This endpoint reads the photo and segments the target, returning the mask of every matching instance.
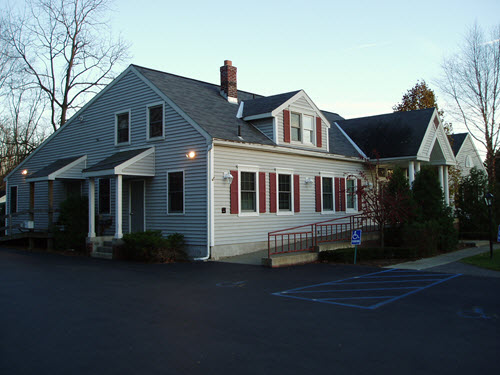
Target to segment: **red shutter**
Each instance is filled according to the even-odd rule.
[[[315,204],[316,212],[321,212],[322,210],[322,205],[321,186],[321,177],[319,176],[315,176]]]
[[[322,122],[320,117],[316,117],[316,143],[317,147],[322,147]]]
[[[363,211],[362,196],[362,190],[363,192],[362,185],[362,181],[363,180],[359,179],[357,181],[357,188],[358,206],[358,211]]]
[[[230,186],[230,213],[233,214],[238,214],[239,212],[238,197],[238,189],[239,185],[238,176],[238,171],[232,170],[234,171],[230,171],[230,172],[233,177],[233,179]]]
[[[276,191],[276,173],[269,173],[270,196],[270,211],[271,213],[275,213],[277,212]]]
[[[341,207],[340,190],[340,178],[336,177],[334,180],[335,198],[335,211],[341,211]]]
[[[266,211],[266,191],[265,176],[265,172],[259,172],[259,212],[261,213],[265,213]]]
[[[344,178],[340,178],[340,195],[341,205],[340,210],[342,211],[346,211],[346,181]]]
[[[290,134],[291,130],[290,119],[290,112],[287,110],[283,110],[284,128],[284,142],[289,143],[290,143]]]
[[[298,175],[294,175],[294,212],[300,212],[300,176]]]

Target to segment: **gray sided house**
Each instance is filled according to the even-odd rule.
[[[89,200],[89,222],[88,241],[94,253],[104,241],[117,241],[126,233],[158,229],[165,235],[177,232],[184,234],[190,255],[197,259],[218,258],[267,248],[268,232],[347,216],[362,211],[358,188],[365,183],[361,178],[367,170],[366,163],[378,158],[381,166],[388,169],[397,164],[407,167],[410,181],[423,163],[439,166],[442,185],[446,194],[448,166],[456,164],[453,152],[434,109],[345,120],[337,114],[320,110],[303,90],[264,97],[237,89],[236,69],[229,60],[220,68],[221,84],[217,85],[132,65],[95,97],[10,174],[7,179],[8,235],[31,231],[47,231],[57,220],[56,208],[70,194],[85,194]]]

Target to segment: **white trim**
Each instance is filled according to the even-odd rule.
[[[119,239],[123,237],[123,230],[122,226],[123,222],[123,181],[123,175],[116,175],[115,180],[115,226],[115,239]]]
[[[192,119],[179,107],[166,95],[159,89],[148,79],[144,76],[131,64],[130,68],[137,76],[140,79],[151,89],[158,95],[173,109],[191,125],[196,130],[205,138],[207,142],[210,142],[212,138],[208,132],[206,131]],[[147,68],[143,68],[147,70]]]
[[[238,178],[238,205],[239,209],[238,216],[241,217],[250,217],[250,216],[254,217],[259,216],[260,212],[259,208],[260,208],[259,204],[260,192],[259,167],[257,166],[237,164]],[[243,211],[241,204],[241,172],[247,172],[255,174],[255,211]]]
[[[68,164],[61,168],[46,176],[31,179],[30,177],[26,178],[26,182],[36,182],[50,180],[54,180],[61,174],[71,169],[75,166],[82,162],[87,160],[87,155],[83,155],[83,156]],[[84,179],[83,174],[81,177],[76,179]],[[83,169],[82,170],[86,168],[86,162],[85,165]]]
[[[243,143],[239,142],[216,139],[214,139],[214,144],[220,146],[225,146],[237,148],[242,148],[246,149],[280,153],[285,154],[301,155],[306,156],[318,157],[326,159],[343,161],[359,163],[363,163],[365,162],[358,157],[351,157],[332,154],[327,153],[323,150],[318,148],[309,150],[289,147],[290,146],[266,145],[257,144],[249,143]]]
[[[366,155],[359,147],[347,134],[339,125],[336,121],[334,124],[336,125],[339,130],[346,138],[360,155],[365,159],[369,159]],[[329,142],[329,137],[327,140],[328,144]]]
[[[276,215],[283,216],[294,215],[294,208],[295,210],[294,203],[294,169],[284,168],[275,168],[276,180]],[[290,210],[284,210],[280,212],[279,203],[279,174],[286,175],[290,175],[290,187],[291,191],[290,200],[291,200],[290,205]]]
[[[81,117],[81,113],[83,113],[97,100],[109,90],[122,79],[129,72],[133,70],[133,66],[129,65],[120,75],[114,79],[105,87],[91,99],[78,111],[63,125],[61,126],[53,133],[38,147],[25,159],[5,177],[6,181],[10,175],[14,173],[19,169],[40,151],[46,145],[55,137],[65,128],[71,124],[76,121]]]
[[[185,169],[168,169],[166,172],[166,203],[167,205],[166,210],[166,214],[169,216],[181,216],[185,215],[186,194],[185,193],[185,178],[186,172],[185,174]],[[169,212],[170,209],[169,204],[169,174],[172,173],[176,173],[178,172],[182,172],[183,184],[183,203],[182,212]]]
[[[115,132],[114,130],[115,136],[115,146],[117,147],[126,146],[131,144],[131,120],[132,118],[131,113],[131,109],[127,109],[129,110],[118,111],[114,113],[115,125]],[[128,114],[128,141],[126,142],[118,142],[118,115]]]
[[[119,165],[114,168],[115,172],[114,173],[128,175],[122,171],[125,169],[131,166],[138,161],[152,154],[154,154],[155,150],[155,147],[152,147],[131,158]],[[134,173],[134,175],[141,176],[147,176],[154,177],[154,172],[152,175],[148,173],[144,173],[138,174]]]
[[[290,145],[299,145],[312,146],[317,147],[316,140],[317,140],[316,129],[316,116],[313,112],[301,111],[290,110]],[[292,128],[291,121],[291,117],[293,114],[299,116],[300,120],[299,126],[300,136],[301,140],[293,140],[291,132]],[[304,120],[304,116],[312,118],[312,134],[313,142],[305,141]]]
[[[89,194],[88,199],[89,206],[88,213],[89,216],[88,221],[88,238],[92,238],[96,237],[95,224],[95,201],[96,203],[95,196],[95,180],[94,178],[90,178],[88,182],[88,190]]]
[[[132,190],[131,186],[133,182],[137,182],[142,181],[143,185],[143,231],[147,230],[146,229],[146,181],[143,179],[132,179],[128,181],[128,220],[129,228],[127,232],[132,233],[131,227],[132,215],[131,209],[132,201]]]
[[[161,102],[158,102],[146,105],[146,140],[148,141],[152,141],[161,140],[165,139],[165,102],[163,101],[159,101]],[[158,107],[156,106],[161,106],[162,108],[162,136],[150,137],[150,108],[154,107]]]
[[[272,112],[271,112],[268,113],[260,114],[243,117],[244,122],[245,121],[249,121],[262,119],[274,117],[273,116]]]
[[[345,212],[348,213],[354,213],[359,212],[358,204],[357,183],[358,178],[354,176],[348,176],[344,178],[345,180]],[[348,190],[347,181],[350,181],[354,181],[354,208],[349,208],[347,207],[348,201]]]
[[[278,121],[277,117],[272,117],[273,121],[273,142],[278,145],[279,144],[278,135]]]
[[[335,208],[335,203],[336,199],[335,194],[335,176],[333,173],[325,172],[321,172],[320,170],[320,185],[321,207],[321,212],[319,212],[323,215],[332,215],[336,213]],[[326,178],[330,178],[332,181],[332,210],[324,210],[323,187],[323,179]]]
[[[241,101],[238,109],[236,117],[238,118],[242,118],[243,117],[244,107],[244,101]]]
[[[208,150],[209,156],[209,176],[210,194],[209,199],[210,197],[210,234],[209,238],[211,247],[215,245],[215,205],[214,207],[215,199],[214,177],[215,165],[215,149],[212,143],[209,152]]]

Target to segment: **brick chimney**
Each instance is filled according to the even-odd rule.
[[[237,68],[232,65],[232,61],[228,60],[224,60],[224,65],[220,67],[220,75],[221,79],[220,92],[222,96],[232,103],[238,103],[237,94]]]

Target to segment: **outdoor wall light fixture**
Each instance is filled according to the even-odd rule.
[[[187,155],[186,153],[186,157],[189,159],[194,159],[196,156],[196,152],[194,151],[190,151]]]
[[[313,179],[309,177],[308,176],[305,180],[306,185],[307,184],[311,184],[313,181]]]
[[[230,184],[233,180],[233,176],[232,174],[228,172],[224,172],[223,175],[223,179],[229,181]]]
[[[23,176],[24,175],[27,175],[28,174],[28,170],[26,169],[25,169],[21,172]]]

